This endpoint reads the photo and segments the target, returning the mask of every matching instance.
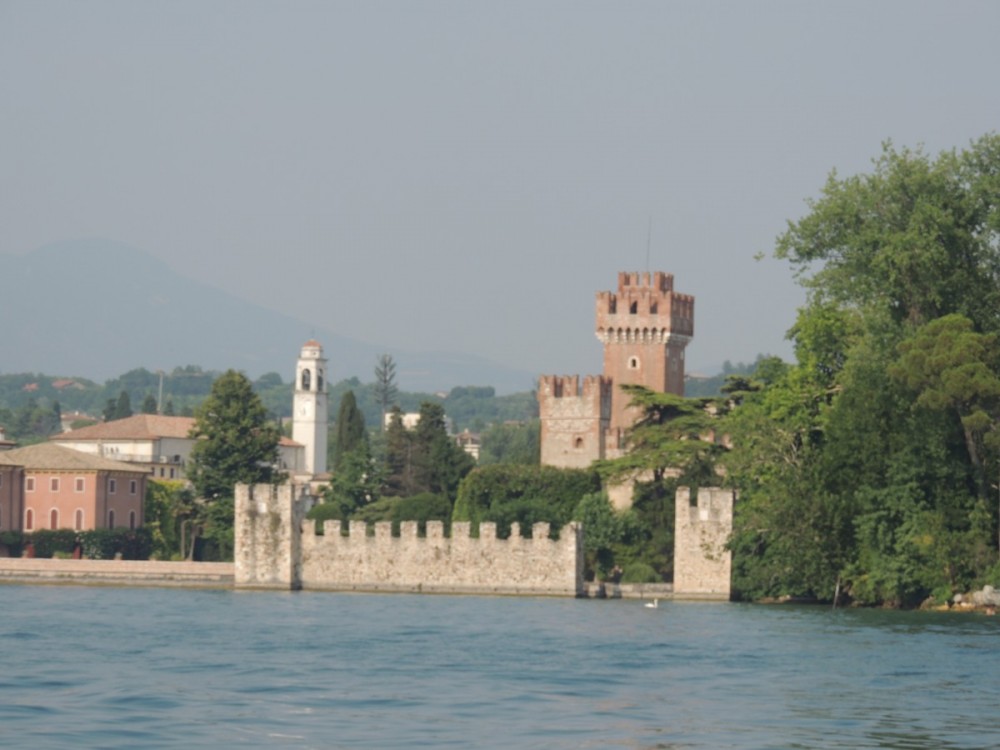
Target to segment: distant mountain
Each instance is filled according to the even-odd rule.
[[[0,304],[0,373],[32,372],[106,379],[137,367],[169,370],[191,364],[214,370],[239,369],[254,377],[274,370],[289,380],[301,345],[309,338],[320,340],[330,360],[330,382],[355,375],[364,382],[371,381],[376,356],[388,351],[397,362],[399,386],[409,391],[440,391],[459,385],[493,385],[500,394],[528,390],[537,375],[507,368],[479,357],[455,352],[408,352],[356,340],[247,302],[200,282],[179,275],[162,262],[135,248],[104,240],[80,240],[48,245],[24,256],[0,255],[0,278],[3,282]]]

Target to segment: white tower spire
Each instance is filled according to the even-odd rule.
[[[328,399],[326,379],[327,361],[323,356],[322,345],[311,339],[303,345],[296,367],[293,406],[293,420],[292,439],[305,446],[305,471],[314,476],[327,472]]]

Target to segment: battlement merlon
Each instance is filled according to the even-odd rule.
[[[539,378],[538,396],[539,400],[553,398],[574,398],[587,400],[596,397],[600,398],[610,396],[612,388],[612,379],[602,375],[588,375],[583,377],[582,382],[579,375],[544,375]]]
[[[618,290],[619,294],[625,294],[626,290],[645,287],[663,292],[673,291],[673,275],[666,272],[658,271],[651,274],[647,272],[640,273],[634,272],[618,272]]]
[[[445,537],[443,521],[427,521],[425,537],[418,536],[418,521],[400,521],[399,535],[394,537],[392,533],[392,522],[375,522],[373,535],[369,535],[365,521],[350,520],[346,527],[338,520],[328,520],[324,522],[322,535],[317,534],[317,521],[310,519],[302,521],[302,533],[307,536],[318,536],[327,543],[347,542],[352,539],[367,544],[376,544],[389,539],[417,539],[431,543],[445,539],[479,541],[523,541],[537,543],[546,542],[557,544],[559,540],[551,538],[551,524],[547,522],[532,523],[530,535],[518,522],[511,523],[509,538],[498,539],[495,522],[479,522],[478,527],[478,537],[474,536],[471,522],[453,522],[450,536]],[[563,526],[561,533],[570,534],[581,533],[582,526],[576,521]]]
[[[650,279],[650,273],[620,273],[618,292],[604,291],[596,294],[596,326],[597,330],[618,329],[639,329],[648,328],[665,329],[670,332],[689,336],[693,336],[694,296],[673,291],[673,275],[662,272],[655,272]]]

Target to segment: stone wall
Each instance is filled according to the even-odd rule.
[[[696,498],[691,497],[690,488],[680,487],[675,497],[674,597],[681,598],[729,599],[731,594],[731,553],[725,548],[732,531],[733,507],[733,491],[716,488],[700,488]]]
[[[235,581],[237,587],[299,589],[301,577],[301,526],[310,501],[300,495],[300,488],[287,484],[277,486],[263,485],[236,485],[235,492],[234,533],[235,539],[234,551]]]
[[[522,537],[516,524],[509,539],[496,539],[495,524],[480,524],[478,537],[472,537],[469,523],[453,523],[450,537],[444,536],[442,522],[427,522],[426,537],[418,536],[416,522],[402,522],[399,537],[392,537],[390,522],[376,524],[374,536],[367,536],[365,525],[353,522],[344,536],[339,522],[326,521],[323,535],[316,534],[315,521],[302,521],[307,501],[288,485],[276,487],[264,485],[254,487],[238,486],[236,496],[235,582],[239,588],[297,588],[321,590],[394,591],[453,593],[482,593],[578,596],[584,593],[583,578],[582,528],[575,523],[562,527],[559,540],[549,539],[549,524],[534,524],[531,538]]]

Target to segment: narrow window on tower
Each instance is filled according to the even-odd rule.
[[[301,380],[301,385],[302,389],[307,391],[310,390],[311,380],[311,373],[309,369],[304,369],[302,373]]]
[[[636,314],[638,311],[638,305],[637,301],[633,301],[630,305],[629,309],[629,313],[632,314]]]
[[[628,361],[628,369],[635,370],[639,369],[639,364],[640,366],[639,359],[633,355]]]

